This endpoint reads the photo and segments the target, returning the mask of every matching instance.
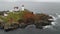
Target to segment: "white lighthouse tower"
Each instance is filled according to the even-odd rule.
[[[21,10],[24,11],[24,5],[22,5]]]

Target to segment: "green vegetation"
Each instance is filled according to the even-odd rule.
[[[0,20],[1,18],[4,22],[8,23],[9,21],[9,19],[13,19],[13,22],[17,22],[18,19],[22,18],[22,12],[10,12],[9,11],[8,16],[4,16],[0,15]]]

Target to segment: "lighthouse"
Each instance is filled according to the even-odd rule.
[[[24,5],[22,5],[21,10],[24,11]]]

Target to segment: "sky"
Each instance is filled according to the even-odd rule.
[[[11,2],[22,1],[27,1],[38,2],[60,2],[60,0],[0,0],[0,1],[5,2]]]
[[[14,6],[18,6],[20,9],[23,3],[24,5],[24,7],[29,10],[36,12],[38,11],[39,12],[52,13],[57,13],[55,12],[60,13],[59,11],[60,11],[60,0],[0,0],[0,11],[7,10],[9,10],[13,9]],[[25,1],[27,2],[22,2]],[[55,3],[56,1],[57,3]],[[29,1],[29,2],[28,3],[28,1]],[[31,1],[31,2],[30,3],[30,1]],[[46,2],[47,2],[47,3],[46,4]],[[58,3],[58,2],[59,2],[59,3]]]

